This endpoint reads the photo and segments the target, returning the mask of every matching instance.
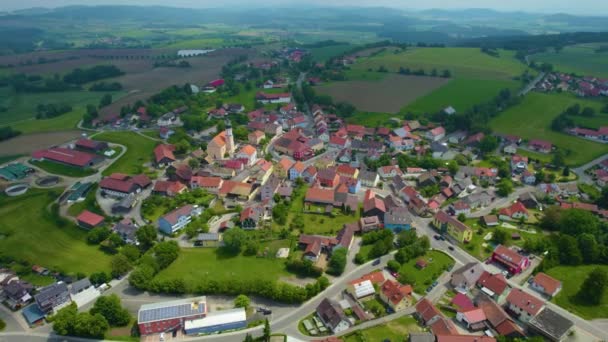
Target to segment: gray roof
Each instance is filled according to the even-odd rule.
[[[433,142],[432,144],[431,142],[431,150],[434,152],[446,152],[449,150],[448,146],[445,145],[437,142]]]
[[[82,279],[77,281],[71,284],[70,294],[76,294],[92,286],[92,285],[88,278],[84,278]]]
[[[395,207],[387,211],[384,215],[384,224],[412,224],[412,218],[410,213],[408,209],[404,207]]]
[[[165,302],[146,304],[141,306],[138,312],[138,322],[139,324],[176,318],[186,318],[191,316],[203,314],[207,312],[206,307],[206,297],[197,297],[195,298],[188,298]]]
[[[365,170],[361,170],[359,174],[359,179],[372,182],[375,181],[378,176],[377,172],[369,171]]]
[[[483,273],[484,269],[482,265],[478,262],[471,262],[458,269],[453,272],[452,277],[451,284],[454,286],[464,286],[468,288],[472,287],[477,281]]]
[[[532,328],[540,332],[553,340],[559,340],[573,327],[573,322],[555,312],[549,308],[545,308],[528,323]]]
[[[433,342],[435,341],[435,337],[430,333],[426,332],[420,332],[418,333],[410,333],[409,340],[409,342]]]
[[[133,239],[135,238],[138,227],[132,224],[127,224],[122,222],[118,222],[113,228],[113,230],[122,236],[129,237],[127,238]]]
[[[39,303],[43,303],[51,299],[56,297],[60,294],[68,291],[67,285],[61,281],[60,283],[56,283],[43,288],[40,291],[35,297],[36,301]]]

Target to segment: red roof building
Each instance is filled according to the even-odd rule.
[[[159,144],[161,145],[156,146],[154,150],[155,160],[156,164],[160,166],[172,164],[176,159],[174,155],[175,146],[171,145],[163,144]]]
[[[35,151],[32,155],[32,159],[37,160],[47,160],[72,166],[83,168],[85,168],[93,166],[102,160],[102,157],[94,154],[69,149],[60,147],[55,147],[48,149]]]
[[[89,229],[96,227],[100,225],[105,221],[104,217],[86,210],[85,210],[80,214],[78,215],[76,219],[79,226],[80,226],[84,228]]]
[[[540,299],[529,294],[525,292],[520,289],[513,289],[509,294],[506,299],[508,306],[508,310],[516,314],[521,321],[527,322],[535,316],[542,310],[544,306],[544,302]]]
[[[538,272],[534,277],[531,283],[531,287],[541,293],[551,297],[555,296],[561,289],[562,285],[560,281],[542,272]]]
[[[492,274],[486,271],[484,271],[477,281],[477,286],[480,287],[483,291],[485,293],[496,299],[500,298],[504,293],[508,286],[508,283],[505,277],[501,274]]]
[[[502,265],[512,274],[518,274],[529,267],[531,261],[526,257],[521,255],[515,251],[506,247],[502,245],[498,245],[495,249],[492,255],[492,261],[496,262]]]

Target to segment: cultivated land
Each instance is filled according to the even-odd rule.
[[[326,94],[332,96],[334,100],[347,102],[353,104],[358,110],[373,112],[384,112],[395,113],[418,97],[426,95],[438,88],[448,83],[448,79],[435,77],[415,76],[408,76],[391,74],[378,81],[354,81],[336,82],[326,85],[316,87],[317,91],[322,94]]]
[[[567,152],[566,162],[570,165],[580,165],[608,152],[608,145],[594,142],[581,138],[551,130],[551,121],[560,114],[568,107],[578,102],[583,106],[591,106],[598,109],[602,103],[577,98],[569,94],[550,94],[530,93],[523,99],[522,103],[505,111],[491,121],[491,128],[499,133],[518,135],[525,139],[540,139],[550,141],[559,148]]]
[[[400,67],[414,69],[423,69],[428,73],[434,68],[440,71],[444,69],[450,70],[454,78],[508,79],[524,72],[526,66],[514,58],[514,52],[500,50],[500,57],[492,57],[475,48],[410,48],[401,53],[384,52],[370,58],[361,58],[352,66],[352,70],[366,70],[370,68],[375,70],[382,65],[392,72],[398,72]]]
[[[58,131],[21,135],[6,141],[0,142],[0,156],[12,156],[16,154],[29,154],[36,150],[47,148],[51,146],[65,143],[80,136],[80,132],[73,130],[71,131]]]
[[[391,321],[385,324],[362,330],[359,332],[347,335],[342,337],[342,341],[349,342],[382,341],[388,340],[391,341],[398,341],[405,340],[410,333],[423,331],[422,329],[413,317],[408,316],[406,317],[402,317]]]
[[[353,48],[353,45],[347,44],[337,44],[339,45],[324,46],[326,47],[311,48],[310,51],[312,56],[315,61],[324,62],[333,57],[341,55]]]
[[[590,306],[580,302],[576,297],[580,287],[591,271],[597,267],[602,268],[608,272],[608,266],[604,265],[581,265],[576,267],[570,266],[560,266],[550,269],[546,273],[562,281],[562,289],[552,301],[571,312],[586,319],[604,318],[608,317],[608,292],[604,292],[601,304],[597,306]]]
[[[533,55],[529,58],[533,61],[540,63],[546,62],[552,64],[557,71],[569,73],[573,73],[584,76],[588,75],[592,76],[608,78],[608,51],[598,53],[594,51],[603,44],[599,43],[597,44],[583,44],[568,46],[564,47],[558,54],[553,49],[546,52]]]
[[[109,271],[110,257],[99,250],[97,246],[90,246],[85,243],[86,231],[81,229],[70,223],[61,227],[57,225],[47,209],[48,205],[56,199],[61,190],[53,191],[30,189],[28,193],[16,198],[0,197],[0,247],[0,254],[31,263],[73,274],[80,272],[87,274],[100,271]],[[26,210],[28,215],[23,215]]]
[[[258,258],[254,256],[250,257],[239,255],[235,256],[230,254],[225,254],[222,249],[208,248],[198,248],[194,249],[182,249],[178,258],[166,269],[160,272],[155,278],[161,280],[174,279],[178,277],[183,280],[186,284],[187,289],[194,292],[201,280],[213,279],[220,283],[240,280],[244,281],[261,280],[268,280],[277,281],[281,277],[291,275],[285,269],[284,262],[273,258]]]
[[[118,144],[126,146],[127,150],[126,153],[103,172],[104,175],[108,175],[115,172],[130,174],[139,174],[145,171],[143,164],[150,162],[152,159],[152,152],[157,143],[157,142],[133,132],[104,132],[94,136],[94,139]]]

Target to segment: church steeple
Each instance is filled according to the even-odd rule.
[[[226,152],[232,157],[234,153],[235,149],[234,140],[232,131],[232,127],[231,123],[229,119],[226,119],[225,124],[226,145]]]

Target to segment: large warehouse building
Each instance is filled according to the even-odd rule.
[[[138,326],[141,335],[148,335],[179,330],[184,329],[184,322],[204,318],[207,314],[207,308],[206,297],[196,297],[165,302],[142,305],[138,313]]]
[[[209,313],[208,317],[187,321],[185,322],[184,329],[187,335],[209,334],[219,332],[228,331],[226,330],[242,329],[247,327],[246,312],[244,308],[239,308],[237,309],[225,310]]]

